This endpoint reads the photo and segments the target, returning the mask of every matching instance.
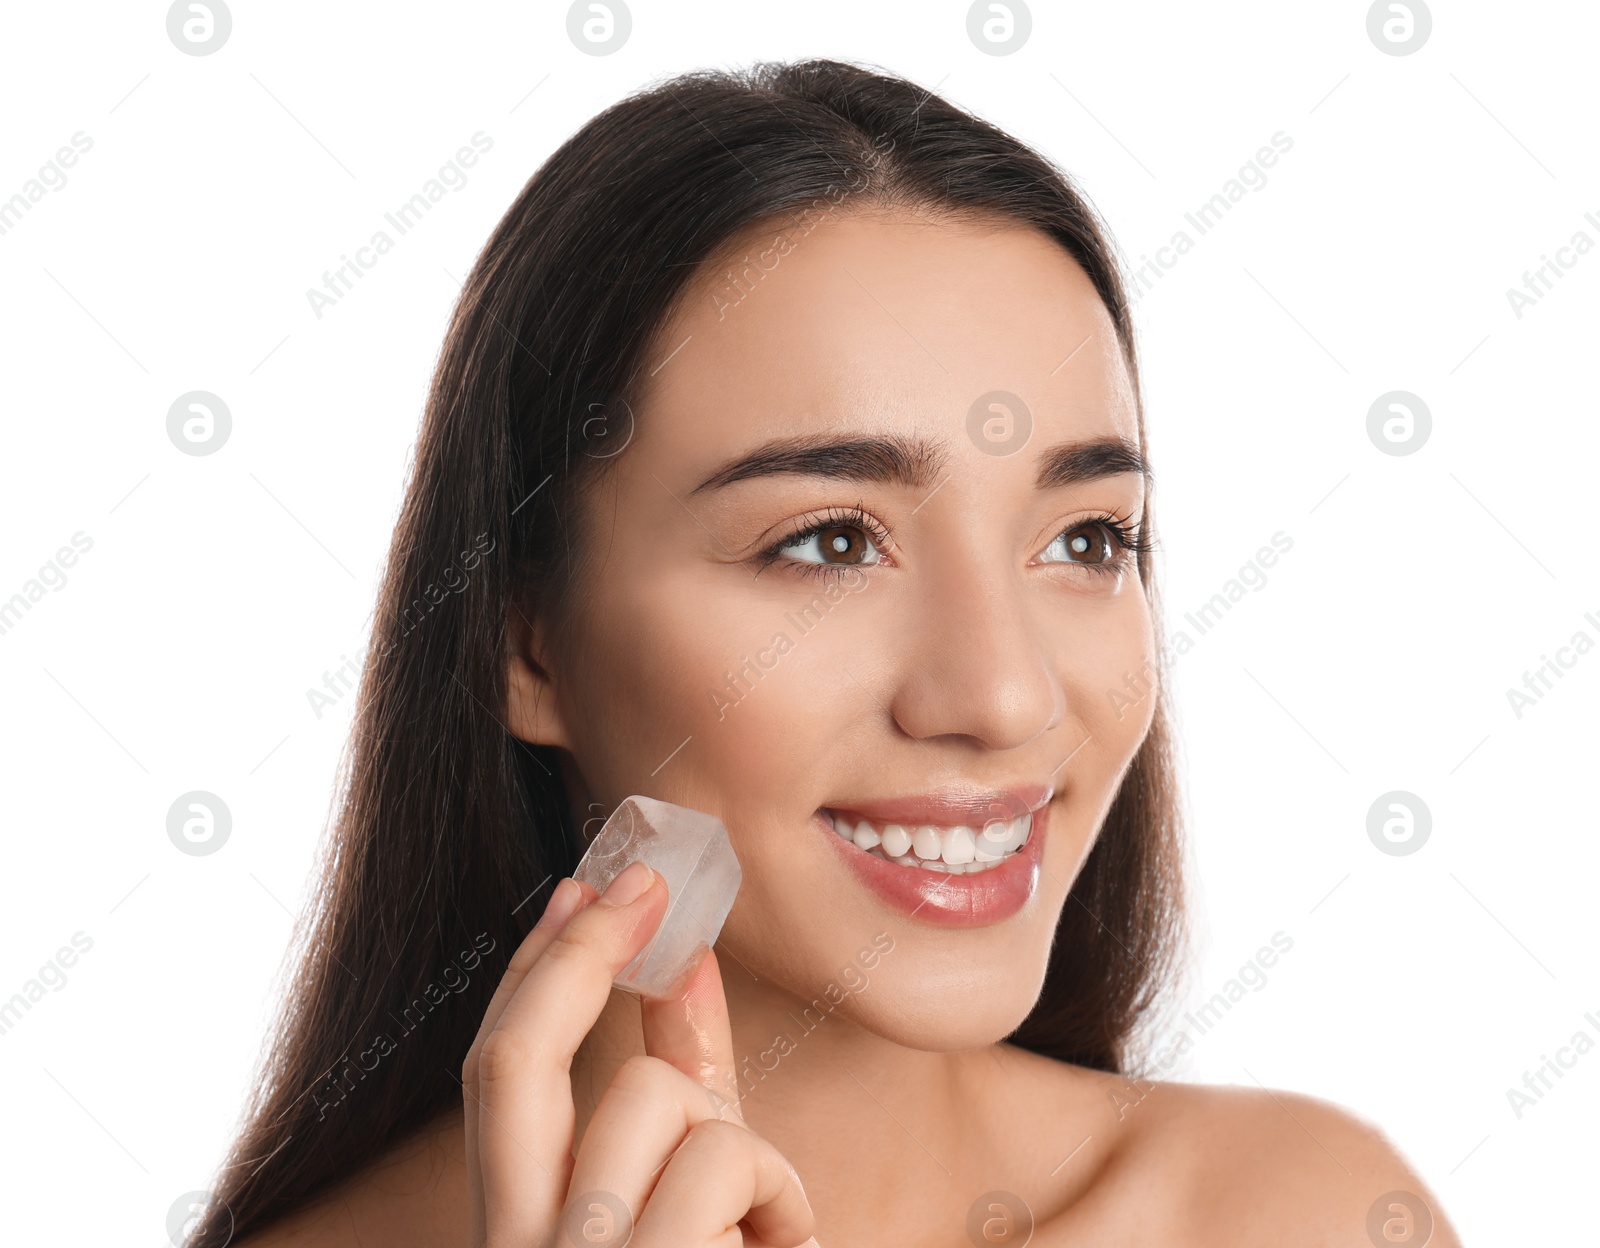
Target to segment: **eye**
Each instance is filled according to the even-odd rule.
[[[833,509],[805,527],[795,531],[761,553],[760,560],[763,566],[785,560],[811,575],[828,575],[836,569],[877,564],[885,560],[884,549],[889,539],[888,531],[859,508]]]
[[[853,526],[834,526],[805,535],[801,539],[780,548],[780,553],[809,562],[851,565],[877,562],[881,555],[867,535]]]
[[[1039,562],[1074,564],[1098,573],[1109,574],[1120,572],[1136,552],[1150,548],[1136,528],[1122,518],[1100,514],[1063,531],[1041,553]]]

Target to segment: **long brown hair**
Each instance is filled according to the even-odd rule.
[[[583,583],[584,547],[572,521],[577,495],[630,435],[634,386],[654,361],[654,336],[695,272],[749,226],[849,203],[1010,218],[1040,228],[1078,261],[1111,314],[1138,395],[1134,335],[1117,259],[1093,209],[1061,170],[1011,136],[900,77],[822,59],[676,77],[613,106],[582,127],[533,175],[488,239],[462,291],[437,364],[378,603],[341,780],[341,804],[324,843],[316,895],[298,931],[295,970],[249,1108],[192,1245],[219,1248],[302,1206],[461,1101],[457,1076],[509,954],[538,917],[555,880],[576,867],[581,819],[568,809],[557,752],[516,740],[502,724],[508,611],[537,609],[559,627]],[[1179,822],[1167,712],[1157,689],[1154,724],[1132,763],[1061,915],[1043,993],[1010,1042],[1055,1059],[1107,1071],[1127,1071],[1135,1028],[1162,996],[1182,937]],[[1144,551],[1138,564],[1161,636],[1153,568]]]

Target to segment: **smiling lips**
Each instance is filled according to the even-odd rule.
[[[852,873],[883,900],[910,916],[942,925],[980,925],[1000,921],[1023,907],[1036,887],[1052,788],[1047,785],[1027,785],[1005,790],[961,790],[909,798],[842,803],[815,812]]]

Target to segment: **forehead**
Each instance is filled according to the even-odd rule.
[[[781,434],[847,431],[914,433],[952,443],[963,441],[975,406],[997,392],[1020,399],[1034,427],[1047,426],[1051,437],[1115,434],[1138,443],[1137,409],[1113,322],[1085,272],[1063,248],[1038,229],[999,218],[976,222],[876,211],[788,219],[750,229],[696,275],[658,338],[641,397],[640,437],[664,451],[716,455]]]

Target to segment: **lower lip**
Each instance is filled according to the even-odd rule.
[[[951,874],[899,864],[862,850],[838,835],[826,814],[819,810],[813,817],[856,878],[888,905],[908,916],[936,925],[954,927],[980,926],[999,922],[1017,913],[1035,893],[1040,873],[1040,862],[1051,802],[1032,813],[1032,825],[1028,841],[1000,865],[975,873]]]

